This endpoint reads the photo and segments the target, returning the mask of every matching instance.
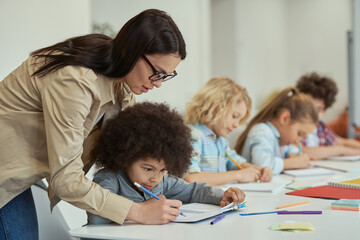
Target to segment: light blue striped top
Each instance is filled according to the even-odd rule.
[[[280,135],[277,129],[269,122],[264,123],[260,123],[253,126],[249,132],[242,149],[242,155],[252,163],[258,166],[263,167],[267,166],[273,169],[274,175],[280,174],[283,170],[284,165],[283,160],[284,158],[288,158],[289,155],[293,153],[298,153],[298,148],[293,145],[285,145],[280,148],[279,139]]]
[[[197,123],[190,126],[192,130],[192,134],[193,140],[192,144],[193,148],[193,154],[191,160],[191,165],[188,172],[189,173],[205,171],[210,172],[225,172],[225,171],[238,169],[237,167],[229,158],[225,157],[225,152],[228,152],[232,158],[241,164],[247,161],[236,153],[235,150],[230,149],[229,145],[228,140],[222,137],[217,135],[205,125]]]

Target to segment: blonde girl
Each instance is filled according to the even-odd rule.
[[[262,167],[266,166],[273,169],[274,174],[279,174],[285,169],[293,169],[306,168],[310,166],[310,159],[308,155],[300,152],[297,146],[299,146],[301,139],[307,136],[315,129],[318,119],[318,115],[310,98],[306,95],[301,93],[294,87],[288,87],[282,91],[255,116],[247,126],[247,127],[238,140],[235,149],[251,162],[256,165]]]
[[[247,163],[245,159],[238,155],[234,150],[230,149],[228,141],[225,138],[230,132],[239,127],[250,115],[251,101],[246,89],[242,87],[228,77],[216,77],[209,80],[204,87],[199,90],[187,105],[185,113],[185,120],[187,124],[191,125],[193,140],[192,145],[194,150],[192,155],[191,164],[187,175],[183,178],[189,182],[204,182],[210,185],[220,185],[233,182],[253,182],[258,180],[265,181],[270,181],[272,177],[272,170],[269,168],[260,168],[252,164]],[[240,165],[241,170],[234,164],[228,156],[235,160]]]

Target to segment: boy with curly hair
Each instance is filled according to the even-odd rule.
[[[179,209],[181,202],[186,203],[194,202],[216,204],[224,206],[232,202],[239,204],[244,200],[245,195],[239,188],[231,188],[225,191],[208,185],[204,183],[187,183],[180,178],[185,172],[189,166],[192,151],[190,130],[184,123],[182,118],[175,110],[171,110],[167,105],[163,104],[145,102],[139,103],[120,112],[115,118],[108,120],[93,153],[93,158],[96,164],[102,167],[95,175],[93,181],[103,188],[137,202],[160,201],[152,199],[152,196],[136,187],[133,182],[138,183],[162,199],[168,198],[180,200],[179,204],[166,207],[173,208],[171,219],[164,219],[164,223],[175,219],[180,213]],[[88,224],[106,224],[112,221],[88,212]]]
[[[307,153],[313,159],[325,159],[332,156],[349,155],[360,155],[360,142],[353,139],[348,139],[337,136],[330,128],[328,128],[324,122],[319,121],[317,127],[314,132],[302,140],[303,148],[303,152]],[[304,93],[310,96],[319,116],[319,120],[321,120],[329,107],[335,102],[335,98],[338,91],[336,84],[331,78],[325,76],[321,76],[314,72],[301,76],[296,85],[300,92]]]

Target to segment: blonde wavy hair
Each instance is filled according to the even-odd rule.
[[[250,114],[252,102],[248,94],[247,90],[228,77],[223,77],[215,77],[209,80],[193,97],[186,105],[185,114],[185,120],[186,124],[194,124],[198,121],[200,124],[211,125],[218,121],[218,119],[225,117],[228,112],[232,110],[235,104],[243,101],[247,107],[247,111],[244,117],[240,121],[239,125],[246,121]]]

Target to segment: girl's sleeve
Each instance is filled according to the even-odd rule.
[[[97,215],[110,219],[115,222],[122,224],[129,212],[133,202],[123,197],[114,194],[88,179],[84,174],[81,156],[83,152],[83,144],[85,137],[84,131],[87,117],[91,114],[97,114],[93,107],[100,103],[99,91],[97,90],[96,75],[90,70],[82,68],[64,67],[55,75],[51,74],[45,79],[44,85],[41,98],[42,98],[44,121],[46,136],[50,175],[48,179],[49,181],[49,189],[54,195],[49,197],[53,200],[61,199],[70,203],[75,206]]]
[[[281,157],[276,156],[275,148],[274,150],[273,148],[274,144],[272,143],[273,139],[269,137],[265,134],[261,134],[260,132],[258,133],[252,134],[247,137],[250,137],[249,142],[250,140],[249,145],[252,162],[254,164],[261,167],[265,167],[265,166],[269,167],[273,169],[273,174],[275,175],[280,174],[283,170],[284,165],[283,160]]]
[[[171,199],[177,199],[185,203],[194,203],[192,202],[205,203],[219,205],[224,193],[222,189],[216,187],[210,186],[205,183],[201,183],[197,182],[189,183],[185,182],[183,179],[171,176],[164,175],[164,188],[163,192],[166,198]]]
[[[286,159],[290,154],[295,154],[293,153],[298,154],[299,152],[299,147],[291,144],[287,146],[289,147],[288,148],[286,152],[286,157],[285,155]]]

